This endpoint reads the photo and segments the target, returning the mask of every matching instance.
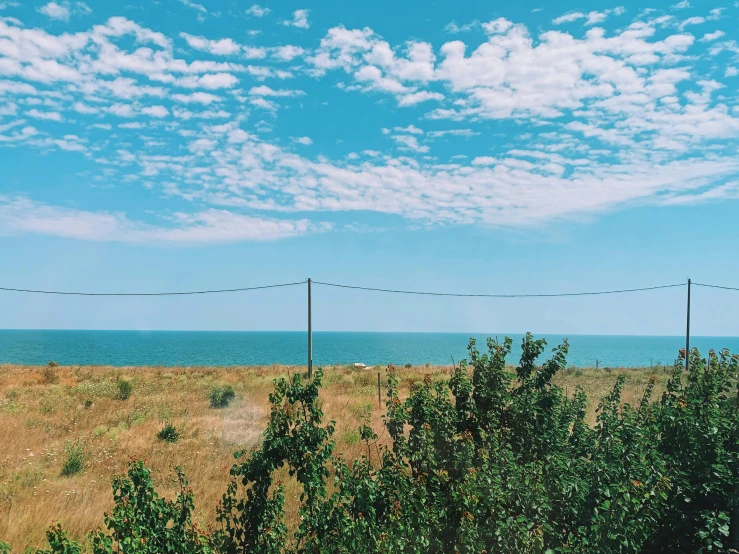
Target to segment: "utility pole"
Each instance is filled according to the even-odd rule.
[[[687,286],[687,312],[686,335],[685,361],[685,365],[686,373],[689,369],[690,343],[690,318],[691,296],[691,279],[688,279]]]
[[[312,289],[311,291],[312,281],[309,277],[307,281],[308,287],[308,379],[312,381],[312,367],[313,363],[312,358],[312,297],[311,299]]]

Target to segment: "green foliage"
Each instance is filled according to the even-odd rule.
[[[46,531],[46,537],[50,548],[46,550],[36,550],[34,554],[81,554],[83,550],[82,546],[76,542],[69,539],[66,532],[62,528],[60,524],[50,526],[52,527]],[[1,548],[0,553],[2,553]]]
[[[235,397],[235,391],[231,385],[215,385],[210,389],[209,395],[210,407],[219,409],[227,407]]]
[[[132,385],[129,381],[125,380],[117,380],[117,393],[116,398],[123,401],[127,400],[130,396],[132,391]]]
[[[149,470],[139,461],[132,461],[129,467],[127,477],[117,477],[113,483],[113,494],[115,506],[111,513],[105,515],[105,522],[110,534],[99,531],[91,535],[94,554],[208,554],[212,552],[209,539],[192,523],[193,495],[181,470],[176,468],[180,491],[174,500],[170,501],[159,496],[154,489]]]
[[[270,418],[260,446],[251,452],[239,451],[217,514],[218,529],[207,538],[191,524],[192,496],[178,470],[182,491],[173,503],[157,497],[143,463],[134,461],[127,477],[114,481],[115,510],[105,521],[112,533],[93,537],[94,553],[195,552],[290,554],[348,553],[357,554],[404,553],[603,554],[730,553],[739,540],[739,357],[726,351],[701,359],[697,351],[690,352],[689,374],[676,365],[661,399],[652,400],[653,378],[636,406],[622,402],[623,375],[598,406],[595,426],[586,424],[587,397],[579,388],[570,399],[552,380],[558,372],[566,370],[567,340],[552,350],[550,360],[539,362],[547,343],[528,334],[523,339],[521,359],[513,372],[505,366],[513,342],[487,340],[487,353],[480,353],[472,339],[468,360],[457,367],[448,381],[433,381],[430,376],[412,385],[409,396],[402,400],[394,367],[388,366],[384,448],[366,419],[351,441],[364,442],[367,454],[349,463],[334,451],[334,422],[324,422],[319,395],[323,374],[317,369],[314,380],[306,383],[300,374],[273,382]],[[298,524],[290,530],[286,524],[285,488],[278,478],[284,471],[299,484]]]
[[[66,457],[61,470],[61,476],[71,476],[80,473],[84,468],[84,443],[80,442],[68,442],[65,446],[65,451]]]
[[[175,426],[171,424],[166,424],[157,434],[157,439],[165,441],[171,443],[176,443],[179,439],[179,433]]]

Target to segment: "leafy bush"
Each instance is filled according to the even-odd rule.
[[[50,360],[47,365],[48,367],[55,368],[59,366],[59,364],[53,360]]]
[[[105,522],[110,534],[99,531],[91,535],[94,554],[168,554],[210,554],[212,551],[208,537],[201,533],[192,521],[193,495],[180,468],[175,468],[180,490],[174,500],[170,501],[159,496],[154,489],[149,470],[139,461],[133,461],[129,466],[127,477],[116,477],[113,482],[113,494],[115,506],[112,512],[105,515]]]
[[[179,439],[179,433],[175,426],[171,424],[168,424],[157,433],[157,439],[165,441],[171,443],[176,443]]]
[[[39,550],[35,551],[35,554],[81,554],[83,550],[82,546],[76,542],[69,539],[66,532],[62,528],[60,524],[52,525],[46,533],[46,537],[50,547],[48,550]]]
[[[61,472],[61,476],[71,476],[80,473],[84,468],[84,443],[80,442],[68,442],[65,447],[66,458],[63,464]]]
[[[226,408],[235,397],[235,391],[231,385],[216,385],[211,388],[209,395],[210,407],[213,408]]]
[[[126,380],[118,380],[117,383],[117,399],[123,401],[127,400],[130,396],[132,391],[132,386],[130,382]]]
[[[115,509],[104,519],[112,533],[93,536],[94,554],[151,552],[305,554],[331,553],[378,554],[382,553],[621,554],[727,554],[739,544],[739,356],[723,351],[701,359],[697,351],[690,352],[690,373],[676,365],[661,399],[652,401],[654,378],[635,407],[622,401],[623,375],[617,379],[611,392],[599,403],[594,428],[586,424],[587,397],[580,389],[570,399],[552,379],[566,368],[567,341],[553,349],[551,359],[538,363],[547,343],[528,334],[523,340],[521,360],[513,373],[504,364],[513,343],[488,339],[487,353],[481,354],[471,340],[468,363],[458,365],[449,381],[433,381],[429,375],[412,386],[409,396],[402,400],[394,367],[388,366],[385,448],[367,422],[360,427],[357,439],[365,443],[368,454],[350,463],[334,452],[334,422],[324,423],[319,395],[323,374],[318,368],[313,381],[305,382],[300,374],[274,382],[269,423],[257,450],[239,452],[217,514],[218,528],[211,536],[202,535],[191,522],[193,498],[179,470],[181,491],[174,502],[159,498],[141,461],[132,463],[127,477],[114,481]],[[279,479],[285,467],[300,489],[296,527],[288,528],[285,510],[285,488]]]

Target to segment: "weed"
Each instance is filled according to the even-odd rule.
[[[58,373],[56,367],[59,365],[52,361],[42,370],[42,379],[45,384],[55,384],[58,380]]]
[[[132,391],[132,386],[130,381],[124,380],[118,380],[117,383],[117,399],[123,401],[127,400],[130,396]]]
[[[235,397],[235,391],[231,385],[216,385],[211,388],[209,395],[210,407],[218,409],[227,407]]]
[[[84,469],[84,443],[79,441],[75,442],[68,442],[65,447],[66,458],[62,467],[61,475],[66,477],[78,474]]]
[[[175,426],[171,424],[166,424],[157,434],[158,439],[166,442],[173,443],[177,442],[179,439],[179,433]]]
[[[354,430],[350,430],[345,433],[343,437],[345,442],[350,445],[357,445],[360,441],[360,436],[358,432]]]

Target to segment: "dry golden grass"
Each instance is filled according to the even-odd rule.
[[[44,533],[52,521],[60,521],[72,537],[82,540],[89,530],[103,525],[103,512],[112,509],[111,478],[125,471],[130,457],[142,458],[152,471],[158,492],[170,497],[176,491],[172,467],[182,466],[196,495],[196,521],[205,528],[215,524],[216,506],[226,486],[235,450],[257,446],[269,415],[268,397],[273,379],[306,369],[302,367],[195,367],[173,368],[145,367],[35,367],[0,364],[0,539],[9,542],[18,551],[44,543]],[[383,370],[383,409],[377,405],[377,370],[356,370],[352,367],[326,368],[321,397],[326,418],[335,421],[337,450],[350,460],[367,453],[356,430],[366,417],[382,439],[385,375]],[[571,394],[580,384],[590,397],[590,422],[595,422],[594,410],[599,399],[607,394],[620,372],[628,375],[624,401],[633,403],[639,400],[651,373],[650,369],[602,370],[565,370],[556,381]],[[61,476],[66,444],[84,443],[85,461],[83,472],[66,478]],[[402,394],[407,394],[410,382],[430,373],[433,379],[449,378],[449,367],[399,368]],[[210,409],[207,394],[215,383],[229,383],[236,389],[236,399],[225,409]],[[167,423],[173,423],[181,433],[179,442],[171,444],[156,440],[156,433]],[[130,380],[134,390],[127,400],[116,399],[116,380]],[[288,488],[288,524],[296,516],[297,502]],[[668,379],[665,371],[658,372],[658,392]]]

